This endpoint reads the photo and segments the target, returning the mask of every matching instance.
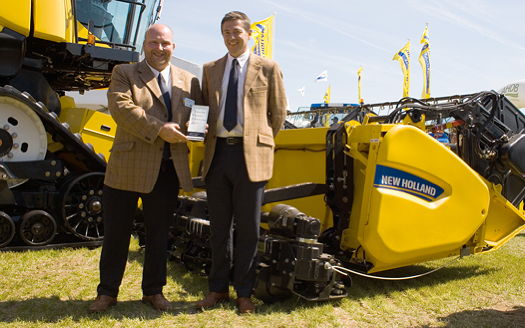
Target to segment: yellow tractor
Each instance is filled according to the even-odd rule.
[[[148,26],[158,18],[161,6],[160,0],[19,0],[4,2],[0,19],[0,247],[11,246],[40,247],[51,244],[97,245],[103,236],[102,207],[101,203],[103,176],[115,126],[109,114],[77,107],[71,97],[64,96],[67,91],[83,92],[87,90],[106,88],[109,84],[112,68],[117,64],[138,61],[144,33]]]

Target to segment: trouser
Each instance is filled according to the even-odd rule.
[[[212,264],[209,276],[209,290],[215,292],[227,292],[229,284],[231,278],[238,297],[249,297],[252,293],[255,283],[256,256],[260,225],[260,213],[264,190],[265,182],[251,182],[248,176],[244,156],[242,142],[231,145],[226,144],[223,139],[218,138],[213,160],[206,177],[207,193],[210,219]],[[233,223],[235,228],[233,239],[232,237],[232,227]]]
[[[144,295],[152,295],[161,293],[166,281],[167,243],[170,222],[177,205],[177,199],[179,188],[179,182],[171,160],[163,160],[160,172],[153,190],[149,193],[141,193],[116,189],[105,185],[103,191],[103,200],[104,236],[100,264],[100,283],[97,288],[97,294],[117,297],[126,265],[133,220],[136,213],[138,198],[142,199],[143,212],[145,229],[145,252],[142,282],[142,290]]]

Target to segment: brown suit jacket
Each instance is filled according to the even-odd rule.
[[[110,112],[117,125],[117,130],[106,171],[105,184],[113,188],[144,193],[150,193],[157,180],[162,158],[164,140],[157,136],[162,126],[167,120],[167,110],[157,80],[145,61],[139,63],[118,65],[114,68],[108,93],[108,104]],[[186,71],[171,65],[172,94],[171,103],[173,117],[172,121],[178,123],[184,132],[192,108],[184,106],[184,98],[190,98],[200,103],[201,96],[199,82],[195,76]],[[192,188],[191,176],[188,161],[188,146],[184,143],[170,144],[173,163],[176,170],[180,185],[185,190],[189,192]]]
[[[274,139],[285,121],[287,103],[281,71],[276,62],[250,53],[247,65],[247,72],[244,87],[244,128],[243,137],[244,155],[249,177],[252,182],[266,181],[271,178],[273,171],[274,150],[275,146]],[[210,109],[208,122],[209,130],[205,140],[205,152],[202,177],[205,177],[210,167],[214,155],[216,140],[216,124],[219,114],[219,108],[222,91],[221,87],[227,56],[204,65],[202,81],[203,103],[209,105]]]

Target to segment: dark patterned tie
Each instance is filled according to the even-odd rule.
[[[237,104],[238,82],[239,73],[238,66],[238,62],[236,58],[232,62],[227,90],[227,93],[225,105],[225,110],[223,122],[224,127],[227,131],[231,131],[237,124]]]
[[[158,77],[158,82],[167,110],[167,120],[169,123],[172,119],[171,102],[171,101],[169,93],[162,79],[162,76],[159,72]],[[171,156],[171,152],[170,147],[168,142],[164,142],[163,155],[163,159],[169,159]]]
[[[158,79],[158,83],[164,100],[167,110],[168,122],[172,120],[171,101],[170,97],[169,92],[166,87],[162,80],[162,76],[159,72]]]

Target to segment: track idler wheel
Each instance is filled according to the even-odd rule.
[[[40,160],[44,159],[47,151],[47,137],[46,130],[41,120],[34,109],[44,111],[42,104],[36,102],[29,94],[21,92],[10,86],[0,87],[0,162],[12,162]],[[13,188],[24,183],[28,179],[22,179],[15,178],[7,180],[8,188]]]
[[[62,209],[62,216],[66,230],[81,239],[93,241],[102,239],[104,234],[102,201],[104,174],[100,172],[92,172],[80,176],[67,184],[61,195],[59,207]]]
[[[55,220],[48,212],[41,210],[32,210],[22,215],[19,231],[20,237],[25,244],[32,246],[41,246],[50,243],[53,239],[57,232],[57,225]]]
[[[12,219],[9,215],[4,212],[0,211],[0,248],[4,247],[9,244],[12,240],[15,234],[15,225]]]

